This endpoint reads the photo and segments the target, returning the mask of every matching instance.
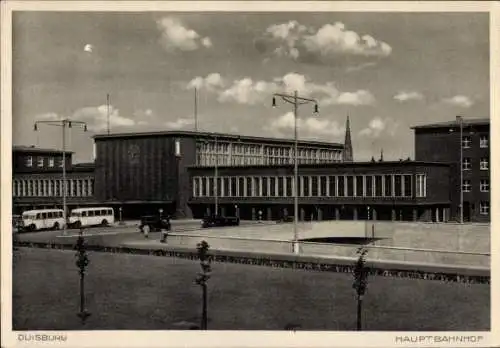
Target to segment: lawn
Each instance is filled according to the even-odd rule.
[[[13,285],[13,330],[67,330],[84,329],[117,330],[172,329],[177,322],[184,321],[199,322],[201,305],[201,288],[193,282],[200,268],[198,262],[175,258],[90,252],[90,262],[86,284],[88,308],[92,315],[83,327],[76,315],[79,304],[79,281],[74,252],[28,248],[20,248],[14,254]],[[228,330],[281,330],[289,324],[299,325],[302,330],[353,330],[356,325],[356,303],[350,274],[284,269],[246,265],[213,263],[213,276],[208,282],[209,329]],[[365,330],[461,330],[490,330],[490,285],[447,283],[436,281],[372,277],[365,297],[363,324]]]

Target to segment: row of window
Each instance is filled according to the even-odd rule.
[[[464,149],[467,148],[471,148],[472,144],[472,137],[467,135],[462,137],[462,146]],[[489,144],[489,137],[486,135],[481,135],[480,138],[479,144],[480,148],[488,148]]]
[[[62,179],[14,179],[13,184],[12,193],[13,197],[62,197],[64,192]],[[94,191],[94,180],[89,178],[90,179],[67,179],[67,196],[72,197],[85,197],[92,196]]]
[[[480,192],[489,192],[490,190],[490,183],[489,179],[481,179],[480,182]],[[471,180],[463,180],[463,184],[462,189],[463,187],[463,192],[471,192],[472,187],[471,182]]]
[[[197,165],[215,165],[216,163],[220,165],[262,165],[285,164],[292,163],[295,157],[294,146],[274,146],[262,144],[248,144],[210,141],[212,142],[199,142],[197,145]],[[335,149],[307,148],[299,147],[297,156],[299,163],[320,163],[339,162],[343,159],[341,150]]]
[[[314,176],[298,176],[298,196],[305,197],[412,197],[414,193],[416,197],[426,197],[426,174],[416,174],[415,192],[413,192],[413,176],[404,174],[393,174],[389,175],[360,175]],[[294,176],[227,176],[217,177],[217,181],[214,176],[204,176],[202,177],[193,177],[193,197],[238,197],[294,197]]]
[[[471,170],[472,168],[472,163],[471,158],[463,158],[462,165],[462,169],[465,170]],[[488,158],[481,158],[480,161],[480,170],[489,170],[489,162]]]
[[[46,162],[48,168],[49,167],[54,167],[55,165],[56,159],[53,157],[43,157],[39,156],[41,157],[37,157],[37,167],[44,167]],[[26,156],[25,159],[25,166],[28,167],[33,167],[34,163],[33,162],[33,156]],[[58,157],[57,160],[57,164],[58,168],[63,166],[63,162],[62,157]]]

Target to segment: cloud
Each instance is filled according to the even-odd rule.
[[[93,45],[89,44],[86,44],[84,47],[84,51],[90,53],[92,53],[93,49]]]
[[[294,60],[303,59],[329,60],[337,56],[343,55],[367,57],[386,57],[390,55],[392,51],[391,46],[384,42],[376,39],[369,35],[361,35],[351,30],[347,30],[344,24],[340,22],[336,22],[333,24],[326,24],[317,29],[303,25],[296,21],[290,21],[287,23],[275,24],[268,27],[265,32],[262,38],[258,39],[255,44],[257,49],[262,52],[268,51],[277,56],[288,57]]]
[[[85,122],[87,123],[89,130],[93,130],[97,132],[107,130],[107,124],[108,120],[107,115],[107,105],[101,105],[94,107],[86,107],[76,110],[73,115],[72,119]],[[136,122],[134,119],[121,116],[119,110],[110,105],[109,108],[109,124],[111,129],[118,127],[118,128],[135,126]]]
[[[369,67],[371,67],[377,65],[377,62],[367,62],[355,66],[347,67],[346,70],[347,73],[356,72],[363,70]]]
[[[324,84],[316,84],[311,81],[304,75],[293,73],[289,73],[281,77],[277,77],[268,81],[260,80],[254,81],[250,76],[235,80],[226,88],[222,88],[223,84],[218,82],[220,80],[220,74],[218,79],[213,79],[218,83],[207,84],[207,78],[203,79],[198,77],[191,81],[187,86],[206,86],[210,86],[212,91],[218,94],[218,100],[223,103],[228,102],[235,102],[241,104],[256,104],[271,98],[272,94],[278,92],[283,92],[291,94],[297,91],[301,96],[308,97],[313,97],[317,99],[320,105],[337,105],[341,104],[358,106],[359,105],[369,105],[375,103],[375,97],[368,91],[364,90],[360,90],[352,92],[340,92],[331,81]]]
[[[165,122],[165,126],[166,126],[171,129],[181,129],[186,128],[193,125],[194,124],[194,120],[190,118],[180,118],[175,121],[169,121]]]
[[[410,101],[413,100],[422,100],[425,98],[424,97],[421,93],[413,91],[409,92],[405,91],[400,91],[393,97],[394,99],[399,101],[400,102]]]
[[[177,49],[184,51],[192,51],[204,46],[207,48],[212,47],[211,39],[207,37],[202,38],[196,31],[186,28],[179,20],[169,17],[165,17],[157,21],[157,26],[161,33],[161,42],[164,48],[169,51]]]
[[[61,120],[64,118],[56,113],[51,112],[51,113],[40,114],[35,116],[35,121],[56,121]]]
[[[187,84],[186,88],[189,89],[195,89],[193,88],[201,89],[203,88],[212,91],[216,89],[224,86],[224,82],[220,74],[218,73],[211,73],[204,78],[199,76],[194,78]]]
[[[380,137],[383,133],[387,133],[392,136],[394,136],[399,125],[393,120],[389,118],[383,119],[379,117],[375,117],[369,122],[368,126],[360,131],[359,135],[363,136],[372,137]]]
[[[227,89],[219,92],[218,102],[235,102],[241,104],[255,104],[263,101],[267,98],[270,98],[270,94],[277,90],[277,86],[274,82],[258,81],[253,81],[250,77],[246,77],[240,80],[235,80],[231,86]]]
[[[338,138],[343,136],[345,132],[345,127],[341,126],[335,121],[330,120],[319,117],[309,117],[305,118],[297,118],[297,125],[300,138],[301,137],[329,136]],[[274,136],[290,136],[290,134],[294,128],[294,116],[292,112],[288,112],[273,120],[269,124],[264,126],[264,130],[271,132]]]
[[[449,98],[443,100],[445,103],[456,106],[466,108],[468,108],[474,104],[474,103],[469,97],[462,95],[456,95],[456,96]]]

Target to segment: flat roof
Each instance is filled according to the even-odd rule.
[[[148,137],[168,136],[171,137],[195,137],[208,138],[217,137],[223,140],[231,140],[236,141],[240,140],[249,141],[253,141],[261,143],[267,142],[274,143],[288,143],[293,144],[294,140],[289,138],[265,137],[251,136],[225,133],[207,132],[186,131],[175,130],[171,131],[140,132],[138,132],[107,134],[97,134],[92,137],[97,140],[116,138],[125,138]],[[298,139],[298,143],[304,145],[304,144],[329,147],[344,147],[344,144],[340,143],[311,140]]]
[[[324,167],[328,168],[335,167],[370,167],[381,166],[386,167],[423,165],[440,166],[448,166],[452,163],[444,162],[418,161],[407,160],[396,161],[377,161],[343,162],[320,163],[308,164],[299,164],[299,167],[304,168],[313,168]],[[240,168],[286,168],[293,167],[293,164],[280,164],[276,165],[246,165],[218,166],[218,168],[229,168],[233,169]],[[190,165],[192,166],[186,166],[190,169],[206,169],[215,168],[213,166]]]
[[[41,153],[62,154],[63,152],[62,150],[58,149],[52,149],[35,147],[34,145],[29,146],[25,145],[13,145],[12,148],[13,152],[20,152]],[[75,152],[69,151],[64,151],[68,154],[72,154]]]
[[[435,128],[452,127],[459,126],[458,120],[454,120],[450,121],[427,124],[412,126],[411,129],[420,129]],[[489,125],[490,123],[490,118],[463,118],[463,125],[466,126]]]

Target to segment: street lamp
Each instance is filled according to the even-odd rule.
[[[294,228],[293,251],[295,254],[299,254],[298,231],[298,159],[298,129],[297,125],[298,113],[298,106],[304,104],[310,103],[314,103],[314,114],[318,114],[319,112],[318,102],[314,99],[299,97],[296,90],[293,95],[290,95],[278,93],[273,93],[272,106],[276,108],[276,97],[280,97],[284,101],[293,105],[294,117],[294,183],[293,187],[294,201]]]
[[[86,133],[87,129],[87,125],[85,122],[77,121],[66,119],[54,121],[36,121],[34,124],[34,131],[38,131],[38,124],[45,124],[51,126],[56,126],[61,127],[62,131],[62,141],[63,153],[62,157],[63,187],[63,216],[64,220],[63,229],[63,234],[66,235],[67,223],[67,206],[66,201],[67,193],[66,170],[66,128],[72,128],[73,126],[82,127]]]

